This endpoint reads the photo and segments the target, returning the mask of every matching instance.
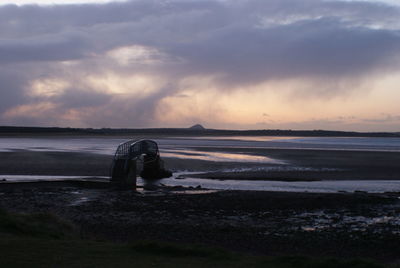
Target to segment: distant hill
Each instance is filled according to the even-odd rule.
[[[144,128],[140,129],[118,128],[70,128],[48,127],[34,127],[0,126],[0,135],[5,136],[20,136],[43,135],[96,135],[111,136],[115,135],[138,136],[156,136],[160,135],[169,136],[181,135],[194,136],[201,134],[203,136],[282,136],[315,137],[393,137],[400,138],[400,133],[396,132],[353,132],[337,131],[315,130],[283,130],[275,129],[259,130],[229,130],[207,129],[200,125],[197,124],[189,128]]]
[[[207,130],[200,124],[196,124],[192,126],[188,129],[195,130]]]

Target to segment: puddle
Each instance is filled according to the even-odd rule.
[[[68,205],[73,206],[77,206],[82,204],[83,203],[87,202],[91,200],[89,197],[81,197],[73,201]]]
[[[186,190],[188,189],[176,190],[165,190],[161,189],[153,190],[146,190],[142,188],[138,188],[140,189],[137,189],[137,193],[139,193],[145,196],[163,196],[171,194],[175,195],[179,194],[186,195],[197,195],[214,193],[219,191],[220,190],[215,190],[203,189],[205,190],[199,189],[192,189]]]
[[[108,182],[109,178],[108,176],[67,176],[47,175],[0,175],[0,185],[1,183],[5,183],[16,182],[14,183],[23,182],[36,182],[57,181],[64,181],[69,180],[80,181],[84,181],[86,180],[104,182],[106,179]]]
[[[245,172],[264,171],[307,171],[322,172],[326,172],[339,171],[343,169],[333,168],[321,168],[305,167],[297,166],[281,165],[279,166],[264,166],[248,167],[234,168],[224,169],[212,171],[207,171],[210,172],[234,172],[232,173],[241,172]],[[200,172],[195,173],[194,171],[192,174],[199,174]],[[207,172],[203,172],[201,173],[205,173]]]
[[[69,206],[78,206],[82,204],[87,202],[96,200],[99,196],[100,195],[100,191],[92,190],[78,191],[80,190],[74,190],[67,192],[72,195],[72,201],[70,201]]]

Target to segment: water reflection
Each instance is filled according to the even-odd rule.
[[[322,193],[351,192],[362,191],[372,193],[400,192],[400,181],[377,181],[369,180],[361,181],[357,180],[347,181],[292,181],[288,182],[282,181],[269,181],[239,180],[217,180],[198,178],[182,178],[181,175],[190,175],[190,171],[189,172],[174,173],[174,177],[161,180],[153,183],[166,185],[167,186],[189,187],[216,190],[243,190],[266,191],[291,192],[315,192]],[[0,183],[19,182],[59,181],[74,180],[81,181],[83,180],[105,182],[109,180],[109,177],[70,176],[60,176],[18,175],[0,175]],[[144,186],[145,184],[141,177],[137,179],[138,186]],[[198,172],[192,172],[191,173],[198,173]]]
[[[162,150],[162,156],[165,157],[192,159],[211,161],[222,162],[251,162],[260,163],[281,164],[285,164],[285,162],[264,156],[251,155],[242,153],[233,153],[219,152],[197,151],[191,150],[185,149],[187,150]]]
[[[377,181],[370,180],[366,181],[357,180],[337,181],[269,181],[265,180],[261,181],[247,180],[217,180],[193,178],[187,177],[183,179],[178,177],[184,174],[176,173],[174,178],[163,179],[163,183],[167,185],[179,185],[187,187],[195,187],[199,186],[208,189],[233,190],[269,191],[288,192],[309,192],[324,193],[347,192],[352,192],[361,191],[373,193],[394,192],[400,192],[400,181],[381,180]]]
[[[46,175],[0,175],[0,185],[3,181],[4,183],[15,182],[36,182],[57,181],[82,181],[86,180],[95,182],[97,181],[101,182],[108,181],[110,177],[106,176],[95,176],[97,177],[91,176],[68,176]]]
[[[315,137],[301,138],[297,137],[251,136],[247,137],[239,136],[233,136],[229,137],[176,137],[156,138],[154,139],[159,145],[161,151],[166,150],[178,150],[182,151],[189,150],[194,147],[217,148],[267,148],[290,149],[307,149],[330,150],[351,150],[374,151],[400,151],[400,138],[384,138],[368,137],[360,138],[350,137],[346,138],[334,137]],[[18,138],[2,137],[0,140],[0,152],[17,150],[50,151],[84,152],[104,154],[112,155],[119,144],[129,139],[125,137],[113,138],[115,137],[98,137],[94,138],[88,137],[51,137],[29,138],[24,137]]]

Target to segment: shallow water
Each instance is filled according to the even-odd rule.
[[[242,162],[259,163],[282,164],[286,164],[286,162],[279,160],[273,159],[269,157],[263,156],[252,155],[243,153],[233,153],[211,152],[185,149],[183,150],[172,150],[166,149],[168,150],[162,150],[162,156],[164,157],[188,159],[193,159],[209,161],[224,162]]]
[[[95,176],[97,177],[89,176],[68,176],[46,175],[0,175],[0,184],[3,182],[30,182],[51,181],[61,181],[72,180],[80,181],[84,180],[97,181],[108,181],[110,177],[102,176]]]
[[[47,151],[54,152],[73,152],[92,153],[108,155],[113,155],[118,145],[126,141],[126,138],[55,138],[0,138],[0,152],[6,152],[22,150],[43,152]],[[200,151],[191,148],[199,146],[213,147],[221,145],[219,141],[182,138],[167,138],[163,139],[155,139],[159,146],[160,152],[163,157],[167,157],[189,159],[196,159],[212,161],[235,162],[249,162],[266,163],[283,164],[283,161],[279,161],[268,157],[251,155],[243,153],[228,153]],[[227,147],[236,147],[235,142],[225,141]]]
[[[326,193],[362,191],[372,193],[395,192],[400,192],[400,181],[384,181],[364,180],[328,181],[296,181],[292,182],[278,181],[265,181],[243,180],[216,180],[192,178],[188,178],[182,179],[170,178],[162,180],[162,183],[168,185],[181,185],[185,187],[194,187],[201,186],[201,188],[227,190],[241,190],[264,191],[293,192],[305,192]]]
[[[372,193],[400,192],[400,181],[375,181],[371,180],[363,181],[358,180],[336,181],[297,181],[293,182],[277,181],[262,181],[240,180],[217,180],[194,178],[177,178],[183,174],[189,174],[186,172],[175,173],[173,177],[161,180],[155,183],[168,186],[199,187],[212,190],[243,190],[266,191],[289,192],[305,192],[322,193],[351,192],[360,191]],[[99,181],[103,182],[108,181],[108,177],[69,176],[54,176],[24,175],[1,175],[0,180],[5,179],[5,182],[28,182],[51,181],[78,180]],[[139,177],[137,181],[138,186],[143,186],[145,182]]]
[[[339,150],[389,151],[400,152],[400,138],[359,138],[351,137],[347,138],[339,137],[284,137],[262,136],[253,137],[234,136],[230,137],[181,137],[159,138],[154,140],[159,144],[160,152],[163,157],[169,157],[187,159],[196,159],[220,162],[232,162],[282,164],[288,164],[288,163],[267,157],[238,152],[232,153],[223,152],[225,148],[263,148],[296,149]],[[114,138],[106,137],[86,138],[76,137],[24,138],[12,138],[2,137],[0,140],[0,152],[4,152],[21,150],[36,151],[70,152],[94,153],[98,154],[113,155],[118,145],[128,139],[124,138]],[[212,152],[199,149],[200,148],[216,148],[219,152]]]
[[[289,149],[306,149],[329,150],[349,150],[372,151],[400,151],[400,138],[374,137],[292,137],[270,136],[229,136],[225,137],[195,137],[191,139],[196,139],[205,145],[214,146],[218,144],[222,146],[237,147],[266,148]]]
[[[310,149],[333,150],[355,150],[378,151],[400,151],[400,138],[348,137],[279,137],[263,136],[251,137],[233,136],[231,137],[182,137],[160,138],[153,139],[159,144],[161,152],[171,150],[178,152],[188,150],[187,152],[194,151],[192,147],[251,148],[270,148],[293,149]],[[0,151],[26,150],[37,151],[61,151],[82,152],[106,154],[112,155],[119,144],[127,140],[126,138],[113,138],[107,137],[85,138],[56,137],[44,138],[14,138],[0,137]]]

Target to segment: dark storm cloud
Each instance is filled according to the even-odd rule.
[[[21,6],[9,5],[0,7],[0,63],[3,67],[0,74],[2,97],[0,101],[0,112],[16,105],[30,103],[24,91],[30,82],[43,76],[84,80],[85,76],[110,70],[126,74],[141,72],[165,77],[168,83],[190,76],[217,76],[220,89],[229,89],[239,85],[251,85],[270,80],[301,78],[319,81],[339,81],[343,79],[359,79],[391,71],[399,67],[400,43],[400,10],[396,7],[367,2],[353,2],[310,0],[301,1],[287,0],[220,1],[216,0],[190,1],[164,1],[138,0],[128,2],[103,4],[42,6],[32,5]],[[121,67],[110,60],[98,60],[106,52],[116,48],[132,45],[150,47],[166,55],[159,63],[147,66],[138,62]],[[93,88],[85,86],[80,94],[75,90],[58,96],[56,101],[63,107],[107,107],[116,99],[107,93],[89,93]],[[117,109],[137,113],[144,109],[150,116],[137,116],[142,125],[152,116],[159,100],[173,93],[179,94],[179,88],[166,86],[139,102],[135,100],[136,109],[126,105],[113,104],[116,111],[115,117],[122,112]],[[80,62],[66,72],[59,62],[73,60]],[[21,68],[26,72],[21,75]]]
[[[356,3],[313,1],[278,1],[242,1],[238,2],[198,1],[138,1],[100,5],[74,5],[43,7],[39,6],[7,6],[0,8],[2,39],[0,43],[0,61],[8,62],[26,60],[62,60],[82,58],[89,54],[100,53],[115,47],[136,44],[154,47],[184,60],[187,64],[181,69],[195,74],[220,72],[236,78],[239,73],[245,80],[274,78],[283,76],[304,75],[339,75],[351,72],[362,73],[389,59],[398,53],[400,43],[399,30],[373,29],[365,26],[388,23],[400,14],[396,8],[368,3]]]
[[[201,72],[210,73],[221,72],[225,74],[228,82],[244,82],[252,83],[270,79],[278,79],[296,77],[330,77],[362,75],[367,72],[382,68],[389,63],[391,67],[398,64],[398,58],[400,43],[400,39],[397,33],[381,30],[339,28],[332,20],[326,21],[321,20],[303,22],[266,29],[255,29],[249,30],[245,28],[223,31],[219,32],[205,40],[198,40],[190,44],[178,45],[173,48],[173,53],[189,60],[193,72]]]
[[[170,93],[175,91],[176,86],[168,83],[162,90],[139,99],[134,97],[124,96],[115,96],[108,99],[107,103],[98,109],[95,114],[91,114],[91,117],[82,118],[82,121],[87,125],[102,127],[124,127],[128,126],[143,127],[154,127],[154,124],[159,123],[155,119],[155,114],[160,101]]]
[[[41,36],[37,38],[25,40],[5,40],[0,43],[0,63],[34,62],[47,61],[58,61],[80,59],[84,57],[84,43],[76,37],[67,37],[63,40],[57,40],[58,36],[55,37],[51,36]]]
[[[92,107],[105,105],[109,103],[110,99],[109,95],[104,93],[94,92],[92,90],[88,89],[72,88],[68,88],[64,93],[50,99],[57,103],[60,103],[62,108],[67,109],[71,108]]]
[[[22,103],[26,100],[22,92],[26,78],[26,77],[16,71],[7,70],[0,67],[0,108],[0,114],[17,104]]]
[[[251,1],[230,2],[206,1],[143,1],[138,1],[100,5],[74,5],[43,7],[39,6],[6,6],[0,8],[0,17],[2,37],[2,48],[16,43],[29,52],[29,43],[34,48],[44,46],[47,42],[50,47],[58,45],[61,52],[69,45],[72,59],[81,54],[82,46],[73,44],[86,38],[89,43],[85,50],[89,53],[97,52],[114,47],[133,44],[150,45],[189,60],[196,60],[206,57],[203,61],[213,60],[223,67],[247,57],[253,62],[256,54],[265,59],[281,56],[283,52],[290,52],[294,63],[303,58],[293,57],[306,52],[309,57],[316,47],[323,53],[328,52],[344,52],[364,41],[376,42],[378,38],[382,38],[383,46],[388,42],[398,41],[399,37],[397,31],[373,30],[362,26],[370,24],[389,22],[400,14],[396,8],[368,3],[356,3],[312,1]],[[263,20],[272,21],[271,25],[262,25]],[[82,36],[71,37],[72,33]],[[280,21],[287,21],[283,26]],[[233,59],[230,63],[228,55]],[[342,58],[348,58],[345,53]],[[316,57],[322,56],[317,52]],[[196,62],[189,62],[195,66]]]

